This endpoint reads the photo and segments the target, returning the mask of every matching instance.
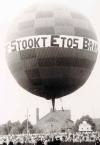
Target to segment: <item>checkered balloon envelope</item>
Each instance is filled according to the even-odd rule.
[[[20,86],[31,93],[44,98],[49,99],[62,97],[71,93],[75,91],[81,87],[87,80],[91,73],[97,58],[98,48],[97,38],[94,30],[91,23],[86,16],[85,16],[80,12],[69,7],[65,5],[57,4],[51,4],[47,3],[43,4],[36,4],[30,7],[26,10],[18,17],[16,19],[11,26],[11,28],[7,34],[5,47],[7,64],[12,74]]]

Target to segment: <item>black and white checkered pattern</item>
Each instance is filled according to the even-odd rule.
[[[17,19],[11,27],[11,30],[8,35],[7,40],[8,41],[22,37],[37,35],[48,35],[55,34],[62,35],[79,36],[89,38],[96,40],[97,40],[97,38],[93,28],[91,24],[87,18],[82,14],[72,9],[65,6],[61,6],[46,4],[42,4],[40,5],[36,5],[28,9],[19,17]]]

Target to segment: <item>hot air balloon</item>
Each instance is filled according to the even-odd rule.
[[[20,86],[31,93],[49,100],[52,99],[53,105],[54,110],[55,99],[65,96],[75,91],[85,84],[91,73],[97,58],[98,51],[98,47],[97,38],[94,30],[90,22],[87,17],[82,14],[82,13],[67,6],[62,4],[50,4],[48,3],[44,4],[36,4],[31,6],[23,12],[23,14],[16,18],[12,25],[7,34],[5,47],[6,53],[6,58],[7,64],[12,74]]]

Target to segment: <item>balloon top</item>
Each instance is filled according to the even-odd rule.
[[[36,35],[64,35],[77,36],[89,38],[94,40],[98,40],[97,39],[94,29],[91,24],[91,23],[85,15],[75,9],[74,9],[62,4],[51,4],[47,3],[45,4],[39,3],[41,4],[36,4],[26,9],[23,14],[17,17],[11,26],[7,35],[7,39],[6,42],[12,41],[12,40],[24,37]]]

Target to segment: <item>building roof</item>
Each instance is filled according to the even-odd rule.
[[[52,126],[53,130],[61,130],[61,128],[72,128],[74,124],[74,123],[71,119],[70,110],[63,110],[65,111],[61,110],[55,110],[54,113],[52,109],[48,114],[43,117],[38,121],[37,126],[42,129],[49,128],[49,130]]]
[[[70,110],[56,110],[56,112],[63,116],[65,116],[65,118],[70,119],[71,119],[71,117]]]
[[[66,119],[73,122],[71,119],[70,110],[56,110],[53,112],[52,108],[51,111],[46,115],[39,120],[39,122],[46,120],[46,122],[53,121],[57,120],[56,121],[59,119],[59,121],[63,120],[67,120]]]

